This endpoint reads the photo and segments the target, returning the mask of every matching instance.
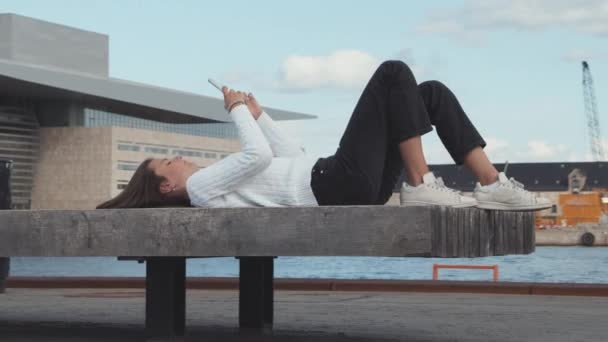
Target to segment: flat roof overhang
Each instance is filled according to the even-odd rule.
[[[197,123],[230,122],[230,116],[225,113],[222,99],[134,82],[113,78],[107,78],[89,74],[73,72],[60,69],[33,65],[0,59],[0,93],[4,95],[20,97],[44,101],[61,101],[77,103],[89,107],[146,119],[171,123]],[[270,108],[264,108],[274,120],[313,119],[317,116]]]

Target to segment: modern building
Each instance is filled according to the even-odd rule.
[[[92,209],[98,204],[118,194],[129,181],[136,167],[147,157],[161,158],[182,155],[204,168],[239,149],[234,126],[225,112],[221,99],[113,78],[109,76],[109,36],[13,14],[0,14],[0,159],[13,160],[11,190],[13,209]],[[315,116],[269,108],[265,110],[276,120],[311,119]]]

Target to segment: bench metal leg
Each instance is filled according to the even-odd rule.
[[[6,284],[9,273],[10,265],[10,259],[6,257],[0,257],[0,293],[4,293],[6,288]]]
[[[239,325],[241,329],[251,329],[255,330],[272,329],[273,321],[273,315],[274,293],[273,289],[274,265],[274,257],[240,257],[239,303]]]
[[[149,340],[164,339],[168,339],[175,337],[184,336],[185,330],[186,303],[185,300],[185,275],[186,265],[185,258],[175,257],[146,258],[146,335]]]

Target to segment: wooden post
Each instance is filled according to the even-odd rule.
[[[274,303],[273,282],[274,273],[273,268],[274,257],[240,257],[239,296],[239,325],[241,329],[256,330],[272,329],[273,321],[273,307]]]
[[[146,259],[146,316],[145,321],[146,331],[146,335],[149,340],[164,339],[168,339],[184,336],[185,330],[185,317],[186,313],[185,292],[185,258],[181,257],[154,257]]]

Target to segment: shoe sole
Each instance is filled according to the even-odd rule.
[[[469,203],[452,205],[440,204],[432,202],[416,201],[408,201],[401,203],[401,206],[446,206],[456,208],[460,208],[473,207],[477,205],[477,203]]]
[[[477,207],[481,209],[491,210],[514,211],[535,211],[547,209],[552,207],[552,204],[547,204],[539,205],[541,204],[531,205],[511,205],[502,203],[494,202],[478,202]]]

